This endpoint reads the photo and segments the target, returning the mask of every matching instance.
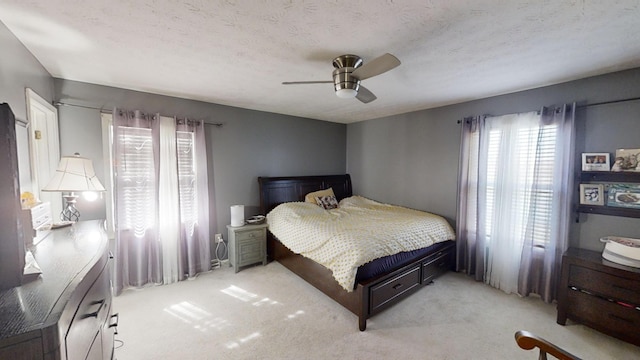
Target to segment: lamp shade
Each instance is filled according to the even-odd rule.
[[[96,191],[105,191],[105,189],[96,176],[91,160],[86,158],[81,157],[76,152],[75,156],[66,156],[61,158],[57,169],[54,175],[47,185],[41,191],[71,192]]]

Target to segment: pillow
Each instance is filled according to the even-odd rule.
[[[305,202],[313,203],[319,205],[320,205],[316,200],[317,197],[326,196],[331,196],[335,197],[335,195],[331,187],[327,189],[313,192],[309,193],[305,196]]]
[[[336,196],[320,196],[315,198],[318,205],[327,210],[329,209],[333,209],[338,208],[338,203],[335,197]]]

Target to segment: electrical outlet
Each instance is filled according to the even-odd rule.
[[[224,241],[222,235],[223,234],[215,234],[215,243],[222,243]]]

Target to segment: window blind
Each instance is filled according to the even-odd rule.
[[[511,208],[515,213],[516,223],[512,224],[516,230],[516,234],[529,234],[532,238],[534,244],[538,246],[544,246],[550,239],[553,193],[553,170],[556,156],[557,126],[553,125],[529,127],[517,129],[514,136],[505,133],[501,130],[491,130],[486,156],[487,160],[487,178],[485,219],[487,239],[489,244],[493,228],[493,221],[496,216],[496,187],[499,181],[503,182],[508,181],[513,183],[506,184],[502,183],[499,185],[516,189],[511,194]],[[515,141],[509,146],[503,146],[505,141]],[[504,176],[504,172],[513,172],[508,176]],[[514,149],[515,153],[505,153]],[[517,167],[514,175],[512,167]],[[519,237],[518,241],[523,241],[523,237]],[[469,162],[477,162],[477,159]]]
[[[154,215],[156,212],[154,199],[156,192],[156,180],[152,141],[152,134],[150,129],[129,127],[120,127],[119,135],[117,140],[122,149],[117,160],[116,176],[118,180],[122,203],[117,214],[119,228],[133,230],[136,237],[143,237],[147,229],[155,227]]]

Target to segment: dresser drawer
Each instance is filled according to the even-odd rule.
[[[105,267],[100,275],[88,291],[81,302],[68,330],[66,337],[67,360],[86,359],[89,352],[97,352],[102,353],[102,344],[99,336],[102,326],[108,317],[111,306],[110,284],[109,280],[108,267]]]
[[[422,274],[422,280],[423,284],[428,284],[435,278],[449,271],[452,265],[453,259],[453,254],[452,249],[448,249],[440,252],[433,256],[423,263]]]
[[[43,217],[47,216],[45,217],[51,218],[51,213],[50,204],[49,202],[45,202],[34,206],[30,208],[31,213],[34,220]]]
[[[37,230],[41,230],[41,229],[46,227],[48,230],[48,227],[53,223],[51,214],[47,213],[37,218],[33,218],[33,222],[32,224],[34,229]]]
[[[612,275],[584,267],[572,265],[570,268],[569,285],[601,295],[605,295],[616,300],[620,300],[632,303],[637,306],[640,305],[640,282]]]
[[[569,316],[597,329],[620,336],[627,337],[635,337],[636,341],[640,340],[640,333],[637,332],[640,327],[640,311],[636,310],[632,307],[625,306],[594,296],[580,292],[581,291],[570,290],[567,299],[569,311]]]
[[[374,286],[370,290],[370,312],[373,313],[382,309],[387,305],[389,305],[402,294],[420,286],[420,273],[421,267],[419,263],[415,266],[408,269],[399,275]]]
[[[249,240],[254,240],[252,239],[261,240],[266,240],[265,235],[265,231],[261,229],[257,229],[259,230],[247,231],[237,232],[235,236],[236,236],[236,241]]]

